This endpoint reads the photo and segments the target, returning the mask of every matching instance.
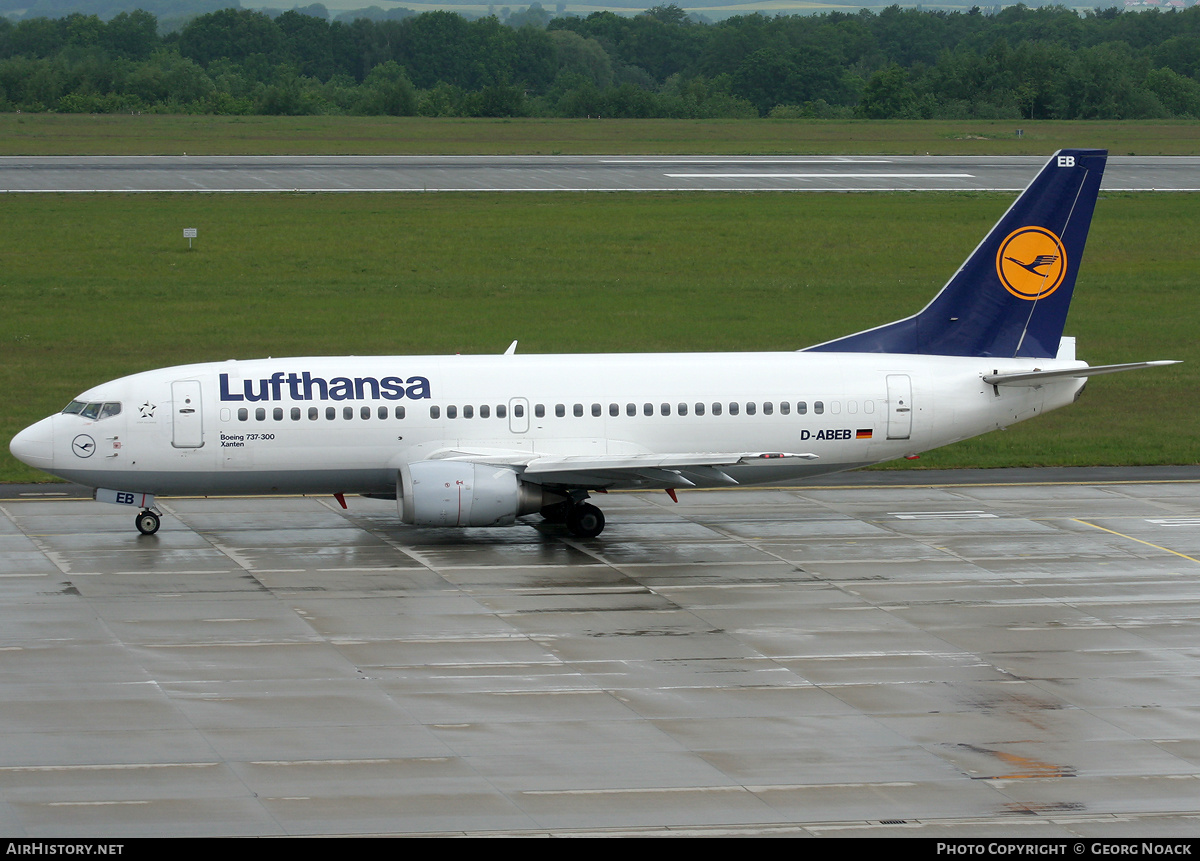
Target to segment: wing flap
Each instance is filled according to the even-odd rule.
[[[818,459],[814,453],[760,452],[638,454],[614,455],[542,455],[531,452],[492,450],[468,451],[457,449],[448,449],[433,454],[430,458],[464,461],[512,467],[527,481],[544,484],[604,487],[624,484],[669,487],[693,487],[699,484],[737,485],[738,481],[721,468],[750,465],[780,466]]]
[[[810,453],[742,452],[738,453],[686,453],[664,454],[561,456],[535,456],[526,466],[526,475],[534,475],[576,471],[580,469],[625,470],[667,469],[678,470],[690,467],[713,467],[743,465],[765,460],[817,459],[817,455]]]

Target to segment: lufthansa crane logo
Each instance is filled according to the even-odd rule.
[[[96,449],[96,445],[92,437],[86,434],[79,434],[74,439],[72,443],[72,449],[76,456],[82,458],[87,458],[93,455]]]
[[[1014,231],[1001,243],[996,260],[997,273],[1006,290],[1016,297],[1027,300],[1041,299],[1053,293],[1061,284],[1066,274],[1067,262],[1065,250],[1059,237],[1051,231],[1041,227],[1027,226]]]

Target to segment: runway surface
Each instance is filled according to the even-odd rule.
[[[857,476],[838,487],[681,493],[677,506],[664,494],[612,494],[600,499],[610,524],[599,539],[580,541],[546,525],[458,531],[403,527],[391,503],[351,498],[345,512],[330,498],[168,499],[159,535],[137,536],[129,510],[97,503],[18,496],[0,500],[0,831],[8,837],[333,834],[660,833],[995,837],[1195,837],[1200,808],[1200,470],[996,472]]]
[[[1045,163],[1049,154],[1031,157],[869,157],[831,156],[775,157],[545,156],[211,156],[0,157],[0,192],[197,192],[504,191],[769,191],[1022,190]],[[1113,157],[1109,159],[1102,188],[1108,190],[1200,191],[1200,157]]]

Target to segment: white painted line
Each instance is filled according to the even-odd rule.
[[[898,519],[911,520],[946,519],[975,519],[998,518],[998,515],[978,510],[968,511],[922,512],[909,512],[903,513],[889,512],[890,515],[894,516]]]
[[[953,179],[974,178],[974,175],[965,173],[713,173],[673,173],[664,175],[671,178],[792,178],[819,179],[907,179],[918,178],[941,179]]]
[[[889,164],[894,162],[890,159],[815,158],[787,157],[776,158],[761,156],[760,157],[720,158],[689,157],[685,158],[601,159],[601,164],[756,164],[771,163],[804,164]]]

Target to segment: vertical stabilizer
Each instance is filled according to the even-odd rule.
[[[933,355],[1055,358],[1057,354],[1108,153],[1102,150],[1064,149],[1055,154],[931,303],[917,315],[809,348],[814,351],[903,353]]]

